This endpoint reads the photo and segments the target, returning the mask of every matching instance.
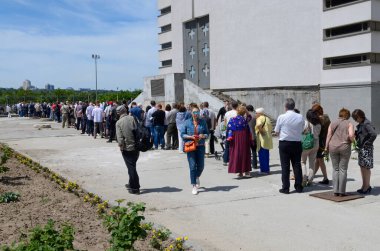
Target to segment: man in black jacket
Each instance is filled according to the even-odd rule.
[[[152,114],[153,123],[153,127],[155,131],[154,136],[154,144],[156,151],[158,148],[158,144],[162,145],[161,146],[161,150],[165,148],[164,131],[164,126],[166,113],[162,109],[162,105],[160,104],[158,104],[156,108],[158,109]]]

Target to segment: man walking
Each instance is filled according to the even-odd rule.
[[[122,106],[117,107],[117,112],[120,116],[119,120],[116,123],[116,127],[117,141],[123,157],[125,163],[128,169],[129,179],[129,183],[125,185],[129,193],[134,194],[139,194],[140,190],[139,177],[136,168],[136,163],[139,157],[139,151],[136,150],[135,145],[135,131],[137,127],[136,121],[132,116],[128,116],[126,107],[122,105]]]
[[[172,106],[173,108],[169,113],[167,118],[168,124],[167,132],[166,136],[166,140],[167,148],[165,149],[169,149],[176,150],[178,147],[178,132],[176,124],[176,116],[178,112],[178,106],[175,102]]]
[[[103,110],[100,108],[99,103],[100,102],[96,102],[96,105],[92,112],[92,114],[94,122],[94,139],[96,139],[97,135],[98,130],[101,137],[102,139],[103,137]]]
[[[86,110],[87,120],[87,132],[88,136],[92,135],[93,137],[94,133],[94,121],[93,117],[92,112],[94,108],[92,103],[90,101],[89,105]]]
[[[161,149],[164,149],[165,147],[164,132],[164,126],[166,113],[162,109],[162,105],[160,104],[158,104],[156,108],[157,108],[155,112],[152,115],[153,120],[154,136],[154,146],[157,151],[158,148],[159,143],[161,145]]]
[[[70,110],[68,103],[69,102],[65,102],[62,106],[61,108],[62,118],[62,128],[64,128],[66,123],[67,123],[67,129],[69,126],[69,120],[68,122],[69,116],[69,108]]]
[[[279,149],[280,159],[282,171],[282,189],[279,190],[280,193],[289,194],[290,180],[289,182],[290,166],[290,162],[292,163],[295,177],[295,184],[294,186],[297,192],[301,193],[303,191],[302,182],[302,172],[301,165],[302,145],[301,141],[302,137],[302,133],[304,128],[304,120],[302,116],[294,111],[295,103],[293,99],[289,98],[286,100],[285,107],[286,113],[279,116],[276,124],[275,131],[279,136]]]

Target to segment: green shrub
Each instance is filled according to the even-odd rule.
[[[108,215],[105,215],[105,221],[104,223],[108,230],[111,234],[111,241],[110,239],[111,246],[110,251],[129,250],[133,250],[133,245],[136,240],[140,238],[145,238],[147,235],[146,231],[143,227],[142,221],[146,218],[142,214],[145,210],[145,205],[142,203],[128,203],[128,207],[121,207],[120,205],[124,200],[117,200],[118,206],[113,207]]]
[[[18,201],[20,196],[18,193],[12,192],[7,192],[1,195],[0,196],[0,203],[8,203],[16,201]]]
[[[157,230],[153,229],[152,232],[152,237],[150,241],[150,245],[154,248],[158,250],[163,250],[163,242],[169,239],[170,234],[171,234],[170,230],[165,228],[162,228]]]
[[[71,225],[67,224],[62,224],[60,231],[56,230],[54,224],[55,224],[53,220],[49,220],[47,224],[43,228],[39,227],[34,228],[30,233],[29,238],[24,242],[22,242],[17,245],[13,245],[9,247],[6,246],[1,249],[4,251],[33,251],[37,250],[46,251],[57,251],[74,250],[73,246],[74,236],[75,231]]]

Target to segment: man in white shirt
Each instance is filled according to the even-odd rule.
[[[100,108],[99,103],[100,102],[97,102],[95,107],[92,112],[93,120],[94,118],[94,138],[95,140],[97,135],[98,129],[102,139],[103,137],[103,118],[104,118],[103,114],[103,110]]]
[[[225,115],[224,118],[224,122],[227,129],[226,130],[226,135],[228,135],[228,126],[227,128],[230,119],[235,117],[237,116],[237,112],[236,110],[238,107],[238,102],[234,101],[231,103],[232,110],[228,111]],[[223,165],[226,166],[228,165],[229,159],[229,143],[226,139],[225,143],[225,147],[223,157]]]
[[[279,150],[282,172],[282,189],[279,190],[280,193],[289,194],[290,180],[289,182],[290,166],[290,161],[292,164],[295,177],[295,183],[294,187],[299,194],[303,191],[302,180],[301,158],[302,152],[302,134],[304,127],[304,120],[302,116],[294,111],[295,103],[293,99],[289,98],[286,100],[285,107],[286,112],[278,117],[275,129],[276,134],[279,135]]]
[[[92,112],[94,108],[93,104],[91,101],[86,109],[87,123],[87,133],[89,137],[91,133],[92,137],[94,135],[93,130],[94,132],[94,122]]]

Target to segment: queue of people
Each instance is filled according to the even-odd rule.
[[[166,104],[165,106],[152,100],[144,110],[142,104],[110,102],[79,102],[75,103],[65,102],[49,104],[43,103],[17,104],[16,108],[20,116],[35,116],[51,118],[62,124],[62,128],[71,127],[96,139],[98,135],[110,142],[117,141],[131,178],[126,186],[130,193],[139,195],[140,189],[139,177],[136,170],[136,163],[139,157],[139,150],[135,148],[137,128],[142,127],[146,128],[153,146],[151,150],[174,150],[187,155],[192,193],[196,195],[200,186],[200,178],[204,169],[205,158],[215,155],[215,143],[218,135],[224,148],[223,157],[223,165],[228,166],[227,172],[235,174],[238,179],[251,176],[251,171],[258,168],[261,175],[270,175],[270,152],[273,148],[273,135],[277,135],[279,140],[279,152],[282,174],[282,187],[279,193],[290,194],[290,180],[294,179],[295,192],[303,192],[304,187],[313,185],[315,175],[320,168],[324,177],[319,183],[323,185],[330,185],[325,160],[331,158],[333,191],[335,196],[346,196],[347,170],[353,148],[358,152],[358,162],[362,177],[362,185],[356,192],[363,194],[371,193],[370,179],[373,166],[373,143],[377,135],[375,129],[360,108],[353,111],[352,117],[357,124],[356,129],[349,120],[351,116],[350,111],[344,108],[339,111],[338,118],[332,122],[319,103],[315,103],[306,113],[305,119],[296,108],[294,99],[288,98],[284,104],[285,113],[278,117],[273,131],[272,121],[266,114],[264,108],[254,109],[252,105],[240,104],[234,101],[230,102],[226,101],[217,114],[209,107],[209,102],[204,102],[199,105],[192,103],[186,106],[182,103]],[[293,177],[289,174],[293,171]]]

